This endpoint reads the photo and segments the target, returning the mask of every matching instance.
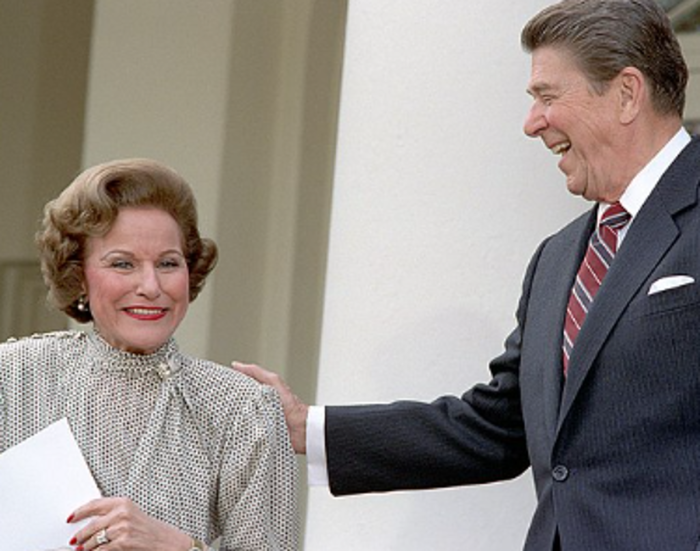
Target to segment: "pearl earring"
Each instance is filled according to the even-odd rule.
[[[79,312],[85,313],[89,312],[89,305],[86,296],[80,296],[77,302],[77,308]]]

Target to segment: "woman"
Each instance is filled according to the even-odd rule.
[[[70,331],[37,335],[0,345],[0,452],[34,434],[56,420],[66,416],[103,497],[66,514],[70,523],[91,519],[70,542],[77,550],[124,551],[188,551],[205,549],[214,540],[221,537],[221,550],[292,550],[297,548],[296,465],[277,395],[234,370],[182,354],[172,337],[217,259],[215,242],[199,236],[195,201],[187,183],[169,168],[150,160],[136,159],[105,163],[82,172],[60,196],[46,206],[43,225],[37,237],[43,271],[51,302],[78,322],[93,324],[93,332]]]

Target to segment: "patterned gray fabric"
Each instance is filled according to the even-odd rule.
[[[0,452],[24,440],[60,418],[66,417],[103,496],[122,496],[130,498],[148,514],[172,524],[193,537],[210,542],[221,536],[221,550],[296,550],[298,545],[298,519],[296,505],[297,467],[277,393],[226,367],[182,354],[172,339],[152,355],[131,354],[111,347],[98,335],[75,330],[29,337],[0,344]]]

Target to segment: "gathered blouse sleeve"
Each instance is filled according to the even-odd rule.
[[[283,412],[277,393],[269,387],[260,387],[257,399],[241,403],[222,449],[221,480],[218,499],[218,508],[223,517],[220,551],[294,551],[298,550],[299,527],[297,501],[298,466],[289,438]]]

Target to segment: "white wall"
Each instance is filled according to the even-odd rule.
[[[461,0],[385,0],[378,2],[353,0],[349,8],[321,355],[318,403],[349,403],[409,398],[430,400],[444,393],[459,394],[474,383],[488,378],[487,361],[501,351],[501,343],[511,328],[525,265],[538,242],[588,205],[568,196],[554,159],[539,142],[527,139],[520,131],[529,102],[525,93],[530,62],[519,46],[519,31],[528,18],[546,4],[547,0],[468,2]],[[510,550],[521,547],[534,505],[534,493],[529,474],[514,482],[482,487],[335,499],[324,489],[311,489],[305,550],[310,551]]]
[[[289,4],[271,0],[210,0],[201,3],[188,0],[100,0],[95,5],[83,165],[126,156],[154,157],[177,169],[192,185],[198,200],[201,233],[216,240],[220,251],[218,266],[178,331],[179,344],[188,352],[227,364],[233,359],[258,362],[283,372],[304,397],[314,395],[326,250],[345,9],[345,0],[297,0]]]
[[[179,171],[193,185],[201,214],[200,230],[204,236],[215,236],[218,211],[217,205],[223,160],[229,61],[231,54],[229,46],[234,4],[228,0],[210,0],[205,10],[189,2],[165,0],[109,2],[102,0],[96,3],[89,82],[83,163],[85,167],[101,162],[126,157],[150,157],[159,160]],[[212,297],[210,282],[192,307],[178,332],[180,343],[184,349],[197,355],[206,356]]]

